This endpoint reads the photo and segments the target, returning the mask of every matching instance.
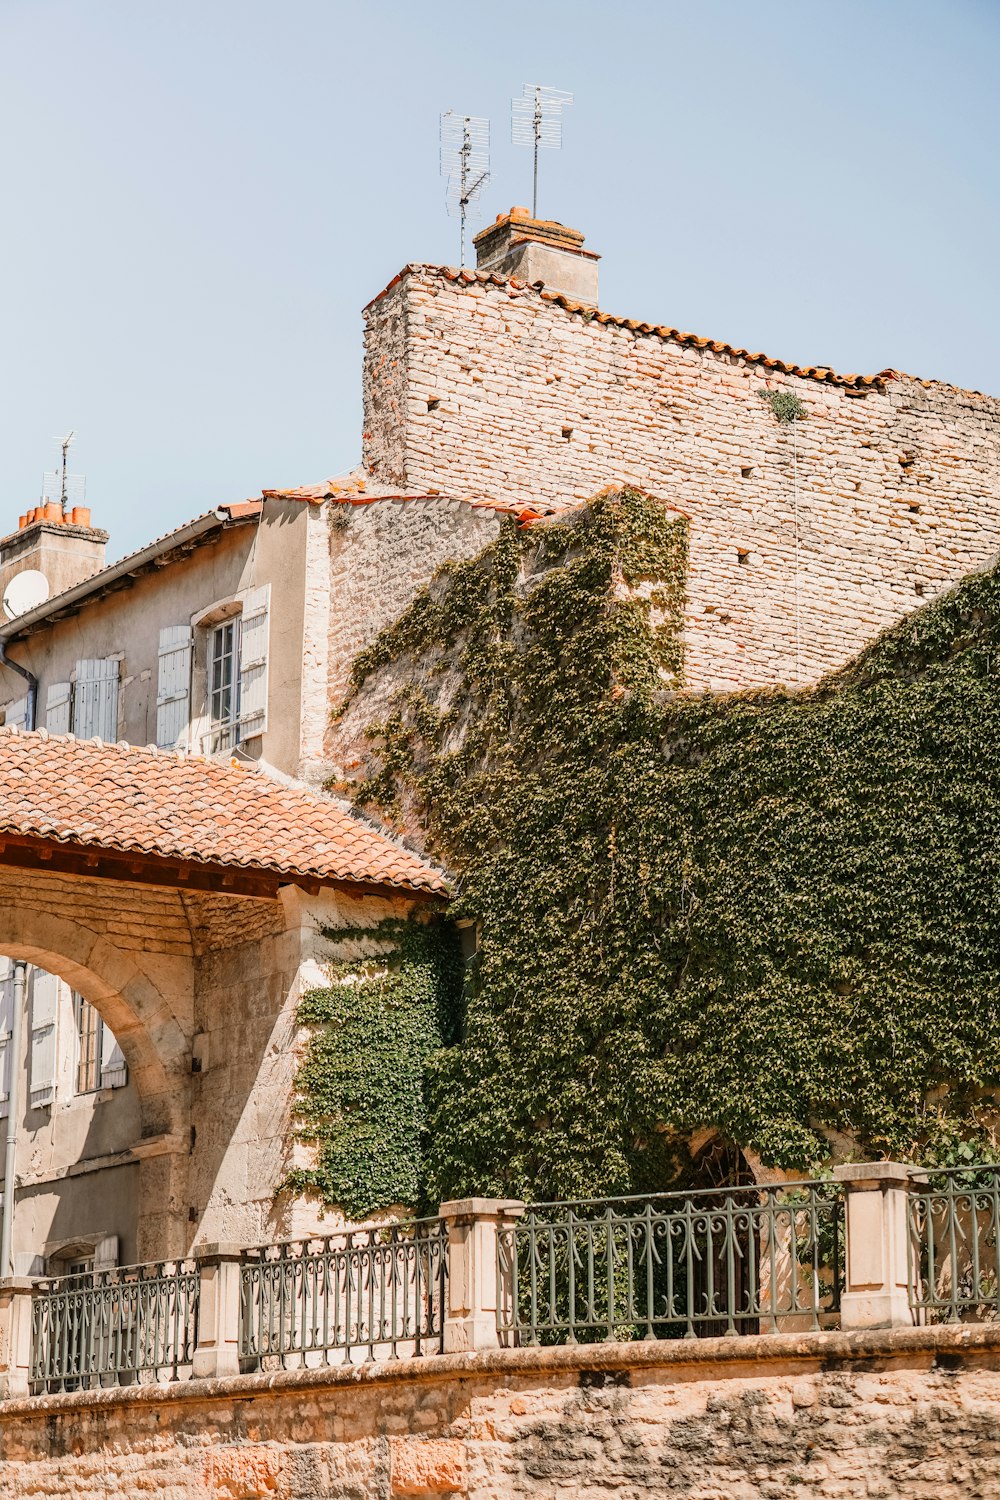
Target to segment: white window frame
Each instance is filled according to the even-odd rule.
[[[199,665],[197,680],[205,709],[196,729],[192,721],[192,740],[208,755],[225,755],[266,732],[269,658],[270,585],[265,583],[219,601],[192,618],[192,625],[198,635],[197,657]],[[215,666],[224,660],[229,666],[229,681],[225,684],[216,681]],[[218,650],[225,633],[229,633],[228,649],[222,657]],[[222,704],[223,688],[229,688],[225,711]]]

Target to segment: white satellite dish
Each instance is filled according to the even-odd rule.
[[[17,574],[10,581],[3,595],[3,609],[8,619],[13,619],[43,604],[49,597],[49,583],[44,574],[37,569],[28,569]]]

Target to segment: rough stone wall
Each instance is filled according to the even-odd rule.
[[[330,598],[329,703],[335,707],[347,692],[351,666],[358,653],[373,640],[381,629],[398,617],[441,564],[473,555],[496,537],[500,521],[496,513],[443,499],[419,499],[385,500],[362,506],[341,505],[332,508],[329,575]],[[353,770],[361,758],[363,747],[355,726],[345,727],[329,724],[325,752],[339,770]],[[376,717],[383,703],[366,697],[368,717]]]
[[[883,627],[995,558],[1000,542],[1000,403],[993,398],[900,377],[864,393],[807,377],[782,374],[719,348],[698,348],[570,311],[529,288],[451,281],[431,267],[404,274],[369,310],[365,374],[365,458],[376,476],[452,494],[520,502],[584,500],[606,484],[628,482],[647,489],[690,514],[692,525],[686,637],[689,684],[722,689],[763,682],[811,680],[843,662]],[[795,392],[807,409],[806,421],[780,426],[757,392],[764,386]]]
[[[225,916],[220,898],[210,898],[214,911],[203,913],[199,933],[206,928],[226,944],[211,940],[199,954],[195,974],[195,1053],[200,1067],[191,1079],[194,1140],[187,1178],[191,1241],[226,1241],[251,1244],[314,1232],[323,1223],[319,1206],[310,1200],[275,1194],[288,1171],[302,1160],[303,1150],[293,1142],[294,1083],[305,1038],[296,1017],[303,991],[323,981],[326,963],[355,955],[353,946],[325,938],[324,931],[348,926],[369,927],[408,910],[409,902],[325,891],[312,898],[289,886],[278,903],[244,903],[259,910],[255,927],[245,915],[242,935]]]
[[[365,350],[363,369],[363,402],[364,418],[363,443],[366,466],[384,482],[404,482],[407,461],[406,446],[406,421],[415,394],[408,388],[407,301],[403,295],[388,295],[376,300],[366,310]]]
[[[891,1500],[971,1500],[1000,1494],[1000,1380],[996,1337],[970,1354],[964,1330],[943,1329],[866,1335],[706,1341],[693,1353],[675,1345],[614,1346],[438,1358],[395,1365],[53,1397],[0,1404],[0,1492],[9,1500],[98,1500],[110,1494],[170,1496],[170,1500],[394,1500],[398,1497],[443,1495],[478,1500],[786,1500],[857,1500],[861,1495]]]

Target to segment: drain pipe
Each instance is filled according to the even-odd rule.
[[[10,1037],[8,1043],[10,1050],[9,1088],[2,1216],[0,1227],[0,1277],[14,1275],[12,1248],[12,1240],[18,1124],[20,1115],[22,1022],[25,1005],[26,981],[26,962],[19,960],[14,965],[13,1011]]]
[[[0,663],[22,677],[28,683],[28,691],[26,697],[26,718],[25,727],[29,730],[34,730],[36,726],[38,679],[30,670],[11,659],[7,652],[7,640],[0,637]]]

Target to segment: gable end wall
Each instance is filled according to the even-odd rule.
[[[995,558],[1000,547],[1000,403],[993,398],[899,377],[863,396],[811,378],[777,373],[734,354],[684,346],[656,335],[600,323],[512,285],[456,284],[429,267],[407,273],[368,309],[365,374],[365,458],[378,477],[453,494],[522,502],[584,500],[609,483],[636,483],[690,514],[692,525],[686,637],[688,685],[723,689],[760,683],[810,681],[844,662],[880,630]],[[781,427],[757,393],[763,387],[794,391],[808,411],[805,422]]]

